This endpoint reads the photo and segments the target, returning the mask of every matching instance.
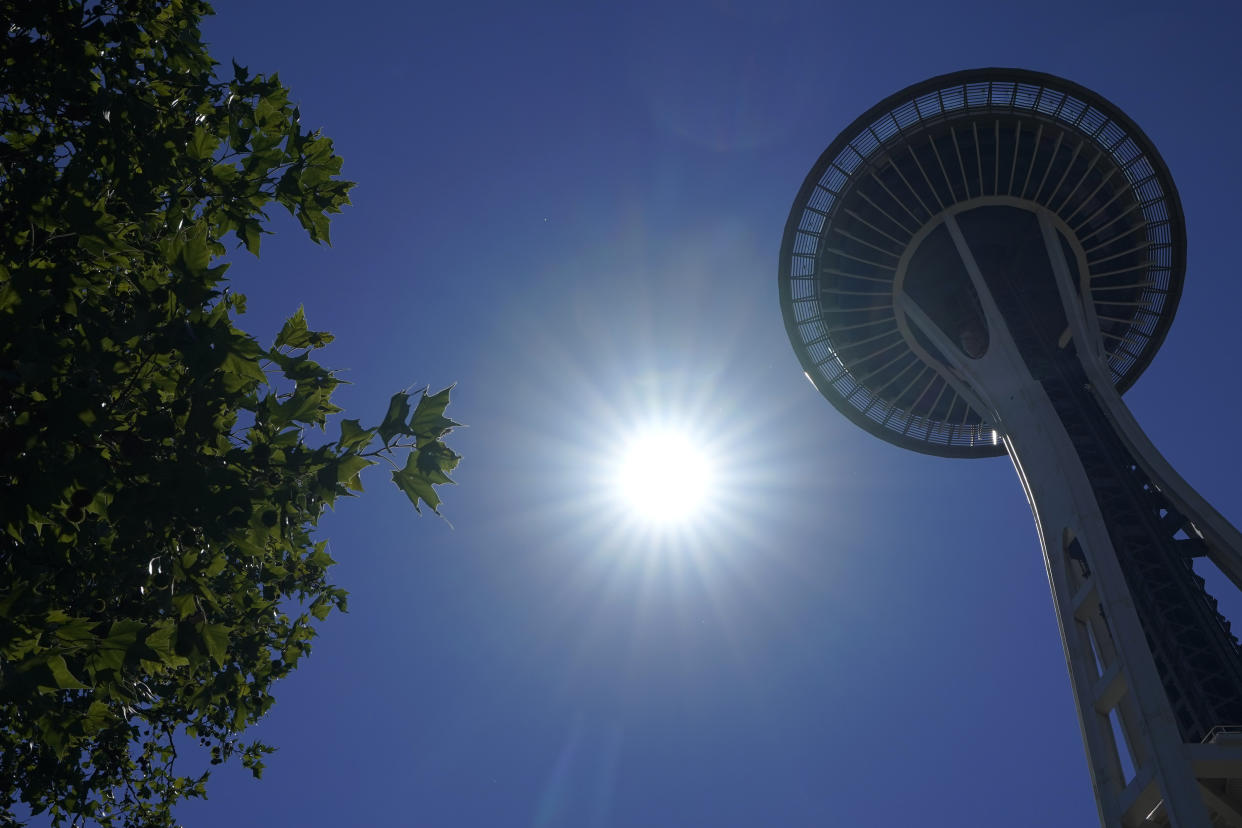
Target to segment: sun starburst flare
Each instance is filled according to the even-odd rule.
[[[618,495],[642,520],[655,524],[679,523],[695,519],[711,501],[715,485],[715,470],[711,458],[690,433],[672,428],[654,428],[631,435],[621,450],[615,483]]]

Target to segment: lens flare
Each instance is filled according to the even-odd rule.
[[[677,523],[695,519],[710,500],[714,483],[711,460],[689,433],[669,429],[658,429],[633,435],[622,450],[616,481],[617,490],[623,501],[643,520],[660,524]]]

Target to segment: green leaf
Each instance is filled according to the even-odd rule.
[[[231,627],[219,624],[201,624],[196,627],[200,633],[204,647],[211,658],[215,661],[218,666],[223,666],[228,655],[229,643],[229,635]]]
[[[409,499],[417,511],[421,512],[420,501],[426,504],[439,515],[438,507],[441,501],[434,488],[435,485],[454,482],[437,469],[427,470],[419,469],[418,458],[419,452],[415,451],[408,456],[405,466],[392,474],[393,480]]]
[[[418,403],[409,424],[410,431],[421,441],[438,439],[454,427],[459,427],[460,424],[443,416],[449,401],[451,386],[431,395],[423,394]]]
[[[208,269],[211,257],[206,235],[207,227],[205,223],[199,223],[186,237],[180,248],[179,258],[184,267],[192,274],[199,274]]]
[[[77,642],[93,640],[94,636],[94,630],[97,624],[81,618],[75,618],[63,624],[56,629],[56,636],[64,642]]]
[[[383,421],[377,430],[385,445],[390,444],[395,435],[408,433],[406,421],[410,414],[409,394],[405,392],[399,392],[390,399],[388,410]]]
[[[162,663],[171,667],[178,656],[175,650],[176,630],[174,622],[170,619],[165,619],[155,623],[146,636],[144,642],[149,649],[155,653]]]
[[[360,426],[360,421],[356,419],[343,419],[341,423],[341,436],[339,443],[342,449],[349,451],[356,451],[365,448],[376,433],[377,429],[365,429]]]
[[[229,183],[235,180],[239,174],[239,169],[230,163],[221,163],[213,166],[209,172],[210,177],[215,180],[222,183]]]
[[[130,652],[140,645],[136,644],[147,625],[133,620],[116,621],[111,625],[107,637],[100,641],[88,658],[88,666],[97,673],[101,671],[121,671]]]
[[[299,208],[296,214],[300,222],[312,240],[318,243],[330,243],[329,232],[329,218],[322,212],[313,208],[309,209]]]
[[[227,352],[220,367],[224,375],[224,384],[227,391],[234,392],[252,388],[266,381],[266,375],[260,363],[262,352],[254,341],[247,337],[234,339],[231,347]]]
[[[70,671],[63,656],[57,655],[48,656],[46,664],[50,671],[56,687],[62,689],[89,689],[88,686],[79,681]]]
[[[187,148],[190,157],[199,160],[210,158],[214,153],[219,143],[219,138],[206,130],[201,126],[197,126]]]
[[[146,629],[146,624],[136,620],[125,619],[116,621],[111,624],[106,641],[108,645],[124,649],[134,645]]]
[[[359,476],[362,470],[374,464],[373,460],[357,455],[348,455],[340,460],[337,470],[338,482],[343,484],[348,488],[355,491],[364,491]]]
[[[316,618],[321,621],[325,620],[332,610],[332,604],[326,599],[320,598],[313,602],[309,609],[310,613]]]
[[[305,557],[308,563],[321,568],[326,568],[336,563],[326,551],[327,541],[320,541],[315,546],[312,552]]]
[[[303,306],[299,306],[298,311],[285,322],[275,341],[275,348],[287,346],[295,348],[304,348],[309,346],[311,334],[307,325]]]
[[[196,612],[198,607],[193,594],[183,593],[174,596],[172,600],[173,606],[176,611],[179,620],[184,620]]]
[[[300,422],[316,424],[324,424],[327,416],[342,410],[330,402],[332,387],[316,387],[310,383],[299,383],[292,396],[280,406],[279,412],[280,418],[288,422]]]
[[[239,237],[243,240],[246,247],[249,252],[256,256],[260,254],[261,237],[263,231],[259,222],[253,219],[247,218],[240,222],[236,232]]]
[[[262,756],[273,753],[275,749],[260,742],[256,741],[245,748],[242,754],[242,761],[243,767],[250,769],[255,779],[261,778],[265,765],[262,761]]]
[[[95,700],[90,705],[82,719],[82,723],[85,733],[89,735],[100,731],[116,718],[105,703]]]
[[[449,483],[453,482],[447,477],[447,472],[453,470],[458,464],[460,457],[442,442],[436,441],[425,444],[416,451],[416,460],[418,468],[429,476],[434,483]]]

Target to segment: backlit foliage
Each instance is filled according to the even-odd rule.
[[[258,254],[267,209],[274,203],[292,212],[313,241],[327,242],[330,216],[349,202],[331,140],[305,130],[277,77],[250,74],[235,63],[222,78],[199,36],[198,20],[212,10],[199,0],[29,0],[6,6],[0,88],[0,824],[47,811],[53,824],[171,826],[176,800],[205,795],[206,765],[237,758],[258,775],[269,747],[240,738],[273,704],[272,683],[290,672],[310,649],[313,621],[345,605],[345,593],[325,579],[332,560],[312,532],[325,507],[356,489],[365,466],[409,452],[392,476],[414,504],[438,509],[437,491],[459,459],[440,439],[457,424],[443,416],[449,393],[394,396],[385,418],[374,429],[343,419],[337,440],[314,436],[339,409],[330,400],[339,380],[313,358],[333,337],[310,329],[300,308],[270,345],[261,344],[233,324],[246,302],[224,282],[226,241]]]

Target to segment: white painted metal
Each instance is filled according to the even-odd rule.
[[[1019,206],[1037,214],[1066,312],[1072,338],[1102,408],[1145,471],[1207,541],[1213,561],[1242,589],[1242,535],[1183,481],[1146,438],[1110,381],[1086,277],[1085,257],[1073,234],[1056,215],[1033,203],[1003,196],[977,199],[950,207],[921,228],[907,249],[894,284],[899,328],[910,346],[943,375],[953,389],[1000,429],[1036,519],[1103,828],[1242,826],[1236,791],[1242,790],[1242,745],[1224,742],[1184,745],[1091,485],[1071,441],[1044,390],[1026,367],[955,219],[957,213],[989,203]],[[989,346],[982,358],[969,358],[902,289],[905,266],[921,238],[942,222],[946,225],[978,296],[989,331]],[[945,365],[927,355],[910,333],[915,325],[949,362]],[[1077,269],[1065,260],[1057,234],[1060,228],[1080,257]],[[1067,549],[1076,540],[1086,566],[1083,570]],[[1111,717],[1115,712],[1124,739],[1116,739]],[[1123,752],[1135,774],[1125,778]],[[1081,282],[1071,276],[1075,269],[1085,275]]]

